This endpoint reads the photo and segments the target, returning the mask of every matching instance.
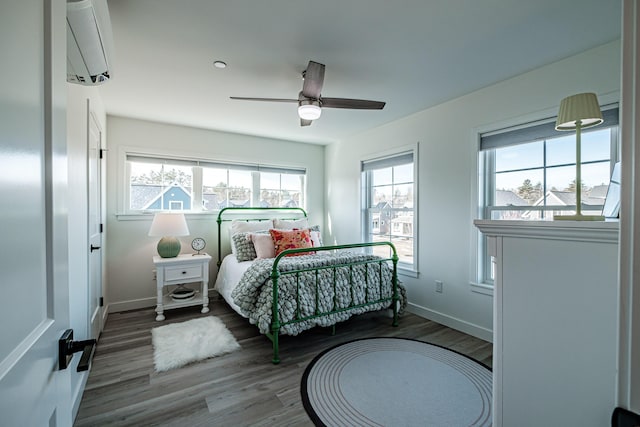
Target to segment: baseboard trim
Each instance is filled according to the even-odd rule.
[[[101,322],[102,322],[100,330],[101,333],[104,329],[104,327],[108,318],[109,310],[110,310],[110,306],[108,303],[107,305],[102,311],[102,317]]]
[[[140,299],[116,302],[113,302],[108,305],[108,313],[114,313],[132,310],[151,307],[155,307],[158,300],[154,297]]]
[[[83,395],[89,375],[89,371],[83,372],[77,374],[80,375],[80,379],[77,384],[74,390],[71,391],[72,395],[71,397],[72,401],[72,421],[76,419],[79,409]],[[77,362],[74,361],[68,369],[72,369],[75,373],[77,370],[77,366],[80,360],[80,357],[74,357],[74,359],[77,359]]]
[[[454,317],[408,302],[407,307],[407,311],[417,315],[444,325],[484,340],[489,342],[493,342],[493,331]]]
[[[143,298],[139,299],[115,302],[108,303],[105,313],[113,313],[146,308],[153,307],[157,306],[157,297],[153,297]],[[208,291],[208,296],[210,301],[218,295],[214,289],[210,288]],[[106,314],[105,315],[105,322],[106,320]]]

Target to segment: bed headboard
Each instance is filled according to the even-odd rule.
[[[249,222],[256,221],[263,221],[272,219],[293,220],[307,217],[307,213],[303,208],[295,207],[290,208],[272,207],[225,207],[220,210],[216,221],[218,225],[218,259],[217,266],[220,267],[223,258],[222,249],[222,226],[224,222],[230,222],[234,220],[240,220]]]

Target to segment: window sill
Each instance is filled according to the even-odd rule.
[[[493,296],[494,292],[494,286],[486,283],[478,283],[470,282],[470,285],[471,291],[477,293],[489,296]]]
[[[506,220],[474,220],[474,224],[481,232],[487,236],[496,236],[526,238],[543,238],[561,240],[567,239],[574,240],[617,243],[619,235],[619,221],[528,221]]]
[[[119,213],[115,214],[116,220],[120,221],[150,220],[154,218],[155,212],[142,212],[138,213]],[[208,212],[183,212],[187,219],[202,219],[217,218],[218,211],[212,211]]]
[[[404,268],[400,266],[398,266],[397,271],[398,275],[415,278],[418,278],[419,274],[419,272],[408,268]]]

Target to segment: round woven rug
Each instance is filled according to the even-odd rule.
[[[316,426],[490,426],[492,422],[492,372],[488,367],[466,356],[438,346],[415,340],[399,338],[370,338],[340,344],[321,353],[307,367],[301,380],[301,391],[304,408]]]

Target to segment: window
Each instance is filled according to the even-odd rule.
[[[555,120],[548,120],[542,123],[480,135],[480,164],[483,171],[480,192],[481,215],[484,219],[503,220],[553,220],[554,215],[575,215],[576,203],[576,132],[559,132],[555,130]],[[581,131],[581,184],[582,210],[584,214],[599,215],[602,211],[612,170],[618,156],[618,108],[603,110],[604,124]],[[486,255],[486,239],[481,235],[482,266],[480,275],[485,283],[493,284],[491,261]]]
[[[300,206],[303,199],[302,189],[303,187],[303,175],[271,173],[261,173],[260,180],[260,201],[261,205],[271,206],[290,207]]]
[[[306,173],[305,169],[282,168],[257,165],[220,163],[200,160],[166,158],[128,154],[126,158],[127,166],[127,205],[129,211],[156,211],[165,210],[212,211],[227,207],[304,207],[305,198],[304,194]]]
[[[395,245],[401,266],[415,271],[414,256],[416,252],[415,201],[415,177],[414,158],[413,151],[389,157],[362,162],[363,204],[363,220],[364,240],[368,242],[389,241]],[[373,249],[373,253],[382,256],[390,256],[387,247],[380,246]]]
[[[237,170],[215,167],[202,167],[202,174],[203,192],[202,194],[203,210],[210,211],[226,207],[246,207],[253,206],[253,172],[246,170]]]

